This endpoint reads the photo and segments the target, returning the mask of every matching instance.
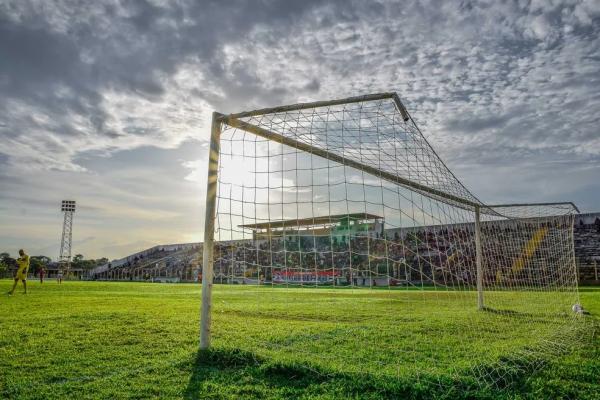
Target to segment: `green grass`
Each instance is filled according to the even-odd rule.
[[[475,293],[425,290],[272,289],[266,288],[214,285],[213,342],[212,351],[198,353],[200,285],[182,284],[111,283],[89,282],[31,283],[30,294],[22,296],[20,287],[13,297],[0,296],[0,398],[47,399],[126,399],[159,398],[214,399],[320,399],[439,398],[536,399],[540,398],[597,399],[600,392],[600,342],[596,333],[600,311],[600,288],[581,288],[581,301],[593,316],[572,320],[560,306],[571,299],[574,294],[520,293],[504,292],[486,293],[487,311],[475,311]],[[0,280],[0,292],[5,294],[12,282]]]

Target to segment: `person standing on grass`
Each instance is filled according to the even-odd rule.
[[[14,283],[12,289],[8,294],[11,295],[13,294],[20,279],[22,281],[24,289],[24,294],[27,294],[27,287],[26,285],[27,275],[30,263],[30,259],[29,255],[25,254],[24,250],[20,248],[19,253],[20,257],[17,259],[18,269],[14,279]]]
[[[43,284],[45,274],[45,270],[42,266],[39,272],[40,283]]]
[[[61,270],[59,270],[57,274],[57,280],[58,284],[62,284],[63,278],[63,271]]]

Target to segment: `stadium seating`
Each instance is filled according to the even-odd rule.
[[[389,230],[382,234],[373,232],[350,238],[333,238],[329,236],[302,236],[256,240],[243,240],[220,242],[215,247],[214,260],[215,283],[248,283],[269,282],[305,284],[325,284],[366,286],[409,285],[416,283],[443,282],[447,273],[472,285],[474,279],[473,268],[464,268],[474,264],[474,236],[472,227],[466,225],[445,227],[423,227]],[[192,281],[201,280],[202,243],[156,246],[110,263],[91,272],[91,278],[101,280]],[[600,284],[600,213],[577,215],[574,228],[575,250],[581,283]],[[499,249],[502,234],[511,234],[513,246],[517,242],[516,248],[525,249],[532,236],[527,230],[512,229],[510,225],[495,224],[482,227],[484,237],[499,242],[486,247]],[[512,264],[506,257],[518,258],[507,249],[487,259],[497,260],[497,265],[486,265],[486,280],[498,279],[500,269]],[[461,249],[453,249],[450,243],[456,243],[457,236],[464,245]],[[535,246],[550,246],[552,241],[542,240]],[[495,230],[493,235],[485,235],[491,228]],[[551,227],[546,235],[553,235]]]

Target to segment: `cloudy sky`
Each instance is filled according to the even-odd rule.
[[[0,250],[16,253],[18,247],[57,258],[61,226],[60,199],[75,198],[79,205],[75,220],[74,251],[89,257],[119,257],[155,244],[201,240],[208,131],[212,111],[230,112],[294,102],[335,98],[382,91],[397,91],[430,142],[463,183],[485,202],[573,200],[583,212],[600,210],[600,1],[399,1],[204,1],[200,0],[68,1],[0,0]]]

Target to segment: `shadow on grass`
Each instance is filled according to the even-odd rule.
[[[315,398],[392,399],[484,399],[497,398],[498,391],[517,385],[531,372],[523,360],[502,359],[498,365],[477,367],[479,372],[496,381],[491,385],[487,384],[468,372],[459,379],[441,375],[429,376],[420,373],[412,377],[382,376],[365,373],[345,373],[328,371],[307,364],[287,363],[264,359],[252,353],[234,349],[213,349],[199,352],[193,365],[191,376],[183,397],[188,400],[205,399],[278,399]]]
[[[518,319],[527,319],[531,323],[547,323],[556,322],[556,318],[565,318],[566,314],[546,315],[519,311],[508,309],[499,309],[486,306],[481,311],[492,314],[496,314],[500,316],[513,318]]]
[[[317,385],[327,380],[326,375],[319,372],[300,365],[285,365],[263,359],[250,352],[233,349],[211,349],[198,351],[193,367],[193,371],[184,395],[184,399],[201,399],[212,398],[216,399],[241,398],[260,398],[293,397],[294,393],[305,392],[310,385]]]
[[[483,311],[495,314],[508,315],[515,316],[519,315],[526,316],[532,315],[533,314],[524,313],[513,310],[507,309],[497,309],[490,307],[486,306],[481,310]]]

